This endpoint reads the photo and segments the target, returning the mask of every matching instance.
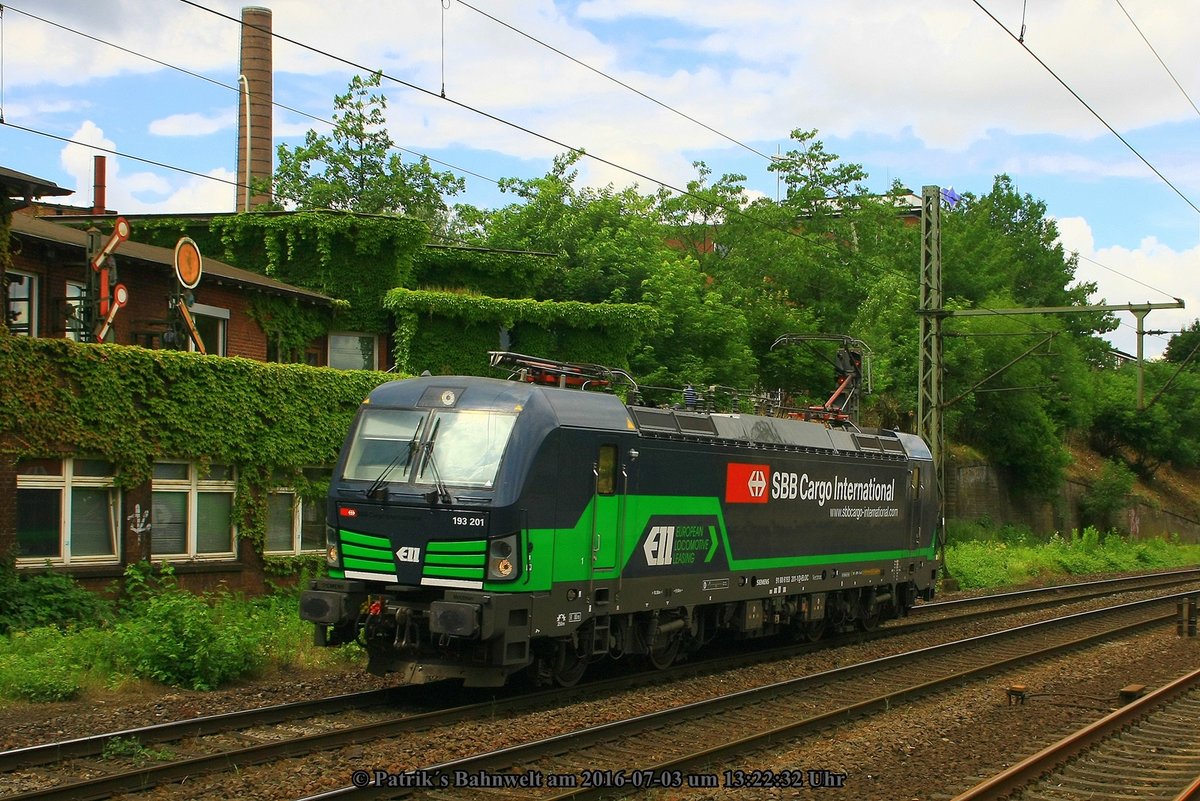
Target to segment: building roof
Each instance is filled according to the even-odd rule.
[[[74,194],[74,190],[66,189],[58,186],[53,182],[0,166],[0,185],[3,189],[4,198],[20,198],[26,201],[36,197],[55,196],[62,196]]]
[[[284,283],[271,278],[205,257],[203,263],[205,281],[253,288],[262,292],[294,298],[319,305],[332,306],[333,299],[323,294]],[[29,237],[68,246],[82,248],[86,253],[87,243],[87,232],[41,218],[16,213],[12,222],[12,234]],[[155,265],[163,266],[172,271],[174,267],[174,250],[136,242],[130,240],[121,244],[115,255],[122,259],[133,259]]]

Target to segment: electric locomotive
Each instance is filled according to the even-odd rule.
[[[610,392],[586,391],[612,377],[612,371],[495,352],[491,363],[514,365],[523,381],[475,377],[425,376],[382,384],[363,402],[339,456],[328,496],[327,579],[315,580],[300,598],[301,617],[314,623],[318,645],[362,642],[372,674],[396,673],[405,684],[460,678],[467,686],[499,686],[521,670],[544,682],[572,685],[592,660],[637,656],[663,668],[722,633],[747,638],[778,634],[817,639],[827,628],[874,627],[880,620],[904,615],[919,598],[931,599],[938,572],[936,483],[929,448],[918,436],[858,427],[840,419],[808,420],[628,404]]]

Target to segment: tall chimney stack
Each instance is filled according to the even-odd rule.
[[[106,213],[106,157],[102,155],[94,155],[94,172],[93,205],[92,214],[99,215]]]
[[[244,7],[242,13],[241,63],[238,138],[237,183],[247,185],[239,187],[235,209],[239,211],[248,211],[271,200],[271,191],[251,191],[247,187],[251,182],[270,181],[273,175],[272,122],[273,97],[271,11],[262,7]]]

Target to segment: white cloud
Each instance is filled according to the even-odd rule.
[[[195,176],[189,178],[182,184],[174,188],[168,197],[145,204],[141,210],[150,213],[178,212],[183,213],[191,212],[202,213],[217,211],[234,211],[236,188],[231,184],[236,181],[233,171],[223,168],[216,168],[205,173],[211,180]]]
[[[1090,300],[1094,303],[1104,302],[1110,304],[1172,303],[1176,297],[1185,301],[1185,309],[1153,309],[1145,318],[1145,330],[1179,331],[1200,316],[1200,245],[1183,251],[1174,250],[1151,236],[1142,240],[1135,249],[1116,246],[1096,248],[1094,235],[1087,221],[1079,217],[1058,219],[1059,240],[1066,249],[1080,254],[1077,280],[1095,282],[1099,289]],[[1106,337],[1124,352],[1135,353],[1137,348],[1136,319],[1130,312],[1120,312],[1116,315],[1123,325]],[[1144,337],[1145,354],[1150,357],[1160,356],[1166,346],[1169,334]]]
[[[1097,183],[1099,195],[1107,178],[1158,180],[1118,144],[1091,116],[1003,30],[972,4],[899,4],[877,0],[838,5],[786,1],[646,0],[488,0],[486,12],[740,141],[772,153],[793,128],[817,128],[823,136],[866,141],[888,172],[914,186],[942,174],[966,191],[987,191],[967,184],[960,173],[1042,176]],[[725,166],[746,153],[722,138],[460,4],[342,1],[335,10],[312,0],[258,0],[273,9],[274,32],[359,62],[358,68],[276,38],[273,45],[277,102],[327,118],[352,74],[376,67],[427,92],[384,80],[390,131],[398,145],[465,164],[496,179],[478,151],[522,160],[540,174],[549,158],[571,145],[678,186],[695,176],[691,160],[703,157],[717,172],[745,172],[754,188],[772,194],[776,180],[758,167]],[[124,150],[199,172],[235,168],[234,120],[237,94],[7,10],[6,76],[12,109],[58,103],[56,125],[31,125],[60,134],[79,127],[83,114],[65,104],[93,103],[87,115],[121,140]],[[1120,130],[1157,134],[1171,122],[1178,136],[1145,152],[1187,193],[1200,195],[1200,163],[1194,157],[1194,114],[1118,7],[1081,0],[1045,0],[1026,9],[1026,44]],[[235,22],[184,4],[166,3],[150,18],[135,0],[56,0],[39,14],[229,85],[237,84],[239,31]],[[1127,0],[1124,5],[1186,86],[1200,84],[1192,43],[1200,36],[1200,5]],[[327,133],[322,123],[276,108],[274,137],[293,142],[310,128]],[[139,172],[136,203],[173,195],[183,179],[176,174],[153,180]],[[582,179],[595,183],[649,183],[589,159],[580,165]],[[989,0],[987,6],[1010,30],[1018,30],[1025,4],[1017,0]],[[470,106],[559,141],[556,145],[455,104]],[[244,0],[210,0],[208,5],[237,19]],[[133,121],[161,139],[137,139],[124,125]],[[80,187],[90,186],[90,164],[74,166]],[[459,162],[451,152],[461,147],[478,152]],[[128,76],[97,91],[98,78]],[[848,161],[863,162],[862,154],[840,149]]]
[[[106,155],[106,206],[124,213],[208,212],[233,209],[235,189],[233,172],[223,167],[210,170],[205,174],[211,178],[190,175],[179,182],[153,172],[141,171],[126,176],[121,173],[122,160],[95,148],[117,149],[115,144],[93,121],[86,121],[70,138],[87,144],[69,144],[63,148],[60,157],[63,167],[73,178],[76,186],[89,187],[94,185],[94,155]],[[69,201],[75,205],[88,205],[92,199],[78,194]]]
[[[94,186],[94,156],[106,156],[106,182],[112,186],[120,169],[116,159],[104,151],[115,149],[115,143],[106,137],[101,129],[92,120],[86,120],[69,138],[86,144],[67,144],[60,153],[60,163],[64,170],[72,177],[74,186],[79,187],[70,202],[75,205],[89,205],[91,197],[85,197],[82,188]],[[111,208],[111,197],[108,204]]]
[[[150,133],[161,136],[204,136],[221,131],[235,129],[237,122],[237,114],[232,108],[207,115],[199,113],[174,114],[164,118],[152,121],[149,126]]]
[[[853,6],[761,0],[755,2],[594,0],[571,10],[548,1],[497,0],[485,10],[507,23],[676,105],[701,98],[711,120],[758,139],[775,139],[792,127],[814,125],[836,135],[865,131],[889,135],[910,127],[931,147],[961,149],[996,128],[1018,133],[1047,132],[1082,138],[1104,135],[1103,128],[999,26],[971,4],[946,8],[868,0]],[[604,97],[612,84],[465,7],[345,0],[334,14],[326,4],[271,1],[274,32],[437,92],[445,79],[447,94],[508,115],[535,104],[562,122]],[[1059,0],[1027,10],[1025,43],[1120,130],[1191,118],[1191,111],[1119,8],[1081,0]],[[151,37],[143,5],[130,0],[98,6],[83,0],[61,0],[43,13],[50,19],[171,64],[236,83],[239,26],[227,19],[181,3],[156,9]],[[162,66],[15,13],[9,15],[8,82],[12,84],[77,84],[112,75],[160,73]],[[1192,44],[1200,33],[1200,16],[1175,4],[1131,4],[1131,11],[1164,60],[1194,82]],[[277,38],[272,48],[279,72],[350,75],[363,70]],[[658,74],[642,70],[621,47],[622,32],[648,23],[665,31],[649,41],[651,61],[675,65]],[[1014,0],[989,3],[996,16],[1013,31],[1020,27],[1023,6]],[[646,102],[629,95],[611,110],[645,115]],[[241,3],[222,0],[211,4],[224,14],[239,18]],[[393,84],[386,91],[398,103],[411,103],[417,96]],[[1104,59],[1097,59],[1096,42],[1104,42]]]

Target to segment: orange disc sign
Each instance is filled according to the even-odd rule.
[[[186,289],[194,289],[198,284],[202,275],[202,261],[200,252],[195,242],[187,237],[183,237],[177,243],[174,256],[175,270],[179,281]]]

